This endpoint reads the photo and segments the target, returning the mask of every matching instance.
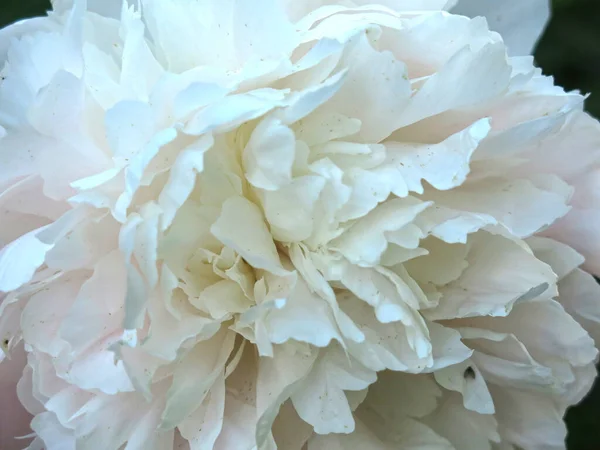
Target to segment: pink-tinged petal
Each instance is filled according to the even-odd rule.
[[[585,257],[584,268],[593,274],[600,275],[600,239],[597,225],[600,221],[600,169],[595,169],[574,178],[572,182],[575,188],[575,193],[572,200],[572,209],[566,216],[543,233],[572,247]]]
[[[274,346],[274,358],[265,357],[259,360],[256,401],[259,418],[256,431],[256,437],[259,448],[272,438],[281,445],[297,445],[297,434],[305,434],[307,427],[309,436],[313,429],[299,418],[289,399],[301,380],[306,376],[311,369],[317,356],[318,351],[312,351],[308,354],[301,354],[299,348],[295,348],[294,344],[286,344],[279,346]],[[282,409],[287,411],[282,418]]]
[[[558,280],[561,280],[578,268],[585,260],[583,256],[567,245],[561,243],[552,239],[536,236],[525,240],[537,258],[549,265],[557,276]]]
[[[496,408],[496,417],[500,425],[500,431],[504,439],[518,447],[545,450],[557,450],[564,449],[564,442],[567,430],[563,420],[563,411],[557,407],[551,398],[532,392],[506,389],[491,387],[492,394]]]
[[[54,201],[43,194],[43,182],[40,177],[35,175],[20,179],[0,193],[0,214],[2,214],[2,228],[0,232],[0,245],[4,245],[18,237],[34,229],[39,228],[59,218],[69,207],[67,203]]]
[[[424,313],[427,318],[434,320],[480,316],[508,316],[514,304],[518,301],[533,296],[534,298],[548,290],[556,289],[556,277],[549,266],[536,259],[528,250],[517,243],[500,236],[483,233],[473,234],[467,244],[469,249],[466,258],[468,265],[457,279],[438,288],[442,296],[438,306]],[[511,280],[511,284],[506,284],[507,279]],[[429,256],[422,257],[425,261]]]
[[[162,421],[161,427],[165,429],[173,429],[189,415],[200,407],[219,376],[223,371],[226,363],[233,349],[236,334],[223,327],[217,334],[210,339],[198,342],[195,347],[188,352],[175,369],[173,375],[173,383],[167,394],[167,401],[161,417]]]
[[[446,393],[441,400],[438,409],[422,421],[441,436],[449,440],[455,450],[493,450],[492,442],[497,443],[501,440],[497,430],[498,425],[494,416],[487,414],[478,414],[472,411],[465,409],[459,396],[454,393]]]
[[[15,290],[31,280],[35,272],[44,262],[47,253],[54,245],[41,242],[37,235],[47,227],[42,228],[31,231],[10,243],[0,250],[0,292],[7,292]]]
[[[576,196],[582,194],[584,200],[594,192],[593,176],[591,175],[600,163],[600,122],[581,110],[581,97],[570,100],[568,95],[562,95],[552,100],[559,103],[555,106],[548,102],[553,98],[541,95],[539,99],[531,98],[535,103],[531,106],[540,113],[552,111],[547,116],[539,117],[532,114],[531,118],[523,117],[518,121],[507,115],[499,118],[504,127],[512,126],[502,133],[504,138],[520,136],[520,140],[525,143],[519,146],[517,140],[500,142],[505,146],[505,150],[516,151],[515,156],[527,158],[509,173],[525,175],[536,173],[554,173],[575,187]],[[523,119],[530,120],[522,125]],[[579,99],[575,105],[568,105]],[[581,186],[581,194],[576,193]],[[560,105],[567,101],[567,106]],[[537,144],[542,139],[543,145]],[[538,135],[532,133],[538,131]],[[519,114],[528,113],[524,111]]]
[[[357,38],[354,44],[344,57],[343,67],[349,67],[345,82],[341,88],[332,99],[323,106],[325,111],[336,112],[361,120],[362,125],[359,135],[366,142],[378,142],[388,136],[397,128],[396,119],[402,112],[409,102],[411,94],[410,83],[408,79],[406,65],[401,61],[397,60],[391,52],[380,52],[374,49],[369,41],[368,34]]]
[[[29,424],[32,418],[30,414],[22,405],[17,395],[17,383],[22,375],[26,362],[26,355],[21,346],[17,351],[13,351],[9,358],[0,349],[0,448],[8,450],[16,450],[21,449],[27,445],[28,440],[15,440],[15,437],[24,436],[32,433]]]
[[[565,309],[589,334],[594,340],[597,347],[600,347],[600,286],[592,276],[579,269],[577,269],[561,280],[559,284],[559,295],[558,300]]]
[[[573,208],[565,218],[559,221],[543,234],[571,246],[585,257],[585,261],[583,267],[589,272],[593,274],[600,275],[600,240],[598,237],[598,229],[597,224],[600,223],[600,210],[596,209],[585,209]]]
[[[216,441],[222,430],[224,417],[225,399],[226,396],[224,374],[220,374],[215,381],[209,393],[201,405],[178,425],[179,431],[188,444],[190,450],[212,450]]]
[[[236,367],[226,379],[223,424],[221,432],[214,446],[214,450],[228,450],[237,446],[244,448],[253,448],[257,444],[255,435],[258,418],[256,405],[257,387],[256,383],[258,354],[253,348],[247,346],[242,349],[241,359]]]
[[[15,379],[25,362],[7,380],[32,418],[33,441],[28,450],[270,450],[363,449],[512,450],[512,446],[542,450],[560,448],[565,433],[560,417],[589,390],[596,372],[598,331],[597,284],[579,266],[594,267],[599,253],[592,232],[600,206],[600,125],[583,112],[583,95],[566,93],[534,66],[532,56],[510,57],[500,35],[489,30],[485,17],[472,19],[447,12],[458,0],[52,0],[55,10],[48,18],[19,23],[0,32],[0,328],[2,372],[23,347],[28,353],[21,380]],[[499,23],[489,0],[463,1],[458,8],[478,7],[493,27],[517,32],[504,38],[528,45],[535,27],[515,30],[511,16]],[[526,6],[507,0],[504,13],[523,12],[519,18],[534,24]]]
[[[59,330],[62,323],[76,299],[79,292],[89,273],[80,271],[71,273],[51,284],[45,289],[41,290],[33,295],[26,304],[21,317],[21,326],[25,342],[38,350],[54,357],[58,357],[62,351],[68,351],[69,343],[60,337]]]

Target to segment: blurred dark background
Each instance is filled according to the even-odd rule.
[[[569,90],[577,89],[586,94],[593,94],[586,100],[586,108],[593,115],[600,118],[600,0],[553,0],[553,16],[538,46],[535,56],[538,64],[546,74],[554,76],[556,83]],[[583,402],[569,411],[566,420],[569,429],[568,450],[600,450],[600,383],[597,382],[595,388]],[[0,0],[0,27],[22,18],[43,14],[49,7],[49,0]]]

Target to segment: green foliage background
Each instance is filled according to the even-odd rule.
[[[557,83],[569,90],[578,89],[584,93],[592,93],[586,102],[586,109],[596,117],[600,117],[600,0],[553,0],[553,17],[544,35],[540,41],[535,55],[537,62],[546,74],[554,76]],[[600,450],[600,383],[596,383],[596,387],[588,397],[579,405],[570,410],[566,419],[569,430],[568,450]],[[43,14],[49,7],[49,0],[0,0],[0,27],[22,18]]]

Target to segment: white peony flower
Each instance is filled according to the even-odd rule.
[[[600,125],[583,112],[583,96],[565,92],[534,67],[530,56],[508,56],[501,34],[489,30],[484,17],[471,18],[447,12],[456,2],[443,0],[55,0],[49,17],[23,21],[0,32],[0,365],[4,402],[19,400],[32,417],[29,431],[21,414],[2,421],[2,449],[22,448],[24,442],[11,439],[33,432],[29,450],[564,449],[563,412],[587,393],[594,378],[600,340],[600,288],[588,272],[600,273],[599,221]],[[453,12],[488,15],[491,25],[505,36],[510,55],[522,55],[533,46],[542,21],[531,20],[525,33],[512,21],[498,21],[494,12],[466,0]],[[511,11],[528,17],[512,0]]]

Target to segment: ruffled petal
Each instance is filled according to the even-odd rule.
[[[426,316],[431,319],[444,319],[487,315],[500,316],[507,316],[515,302],[522,301],[527,297],[535,297],[550,289],[556,289],[556,277],[550,267],[536,259],[527,249],[514,242],[496,235],[483,233],[475,235],[471,239],[466,259],[468,266],[457,279],[439,288],[442,298],[438,306],[426,312]],[[505,283],[506,279],[512,280],[509,288]],[[512,274],[500,274],[499,271],[510,271]]]
[[[525,4],[519,1],[511,1],[503,3],[501,7],[489,1],[465,0],[459,0],[457,5],[452,9],[453,13],[471,17],[484,16],[487,20],[491,29],[500,33],[511,54],[517,56],[531,54],[550,17],[550,2],[546,0],[537,0]]]
[[[167,401],[162,416],[161,429],[172,429],[200,406],[219,375],[223,372],[225,364],[231,353],[235,339],[235,334],[223,328],[220,332],[208,340],[199,342],[195,347],[188,352],[174,371],[172,385],[167,394]],[[200,378],[202,384],[197,383]]]
[[[320,434],[337,433],[349,434],[354,430],[355,424],[349,404],[344,391],[358,391],[364,389],[374,382],[377,378],[375,372],[367,368],[351,357],[349,361],[339,347],[329,347],[320,354],[312,370],[299,386],[297,391],[291,397],[294,406],[301,418],[313,426],[316,433]]]
[[[35,272],[44,262],[46,254],[53,246],[53,244],[48,244],[39,240],[37,236],[41,229],[36,229],[24,235],[0,249],[0,292],[8,292],[17,289],[30,280]]]
[[[589,334],[594,340],[597,347],[600,342],[600,312],[598,309],[598,300],[600,297],[600,287],[594,278],[590,275],[579,269],[577,269],[559,282],[559,289],[560,295],[558,300],[565,309]]]
[[[275,245],[265,223],[259,208],[248,200],[242,197],[233,197],[224,202],[220,218],[211,226],[211,232],[222,242],[237,251],[254,267],[267,270],[275,274],[285,275],[286,271],[281,264]]]

